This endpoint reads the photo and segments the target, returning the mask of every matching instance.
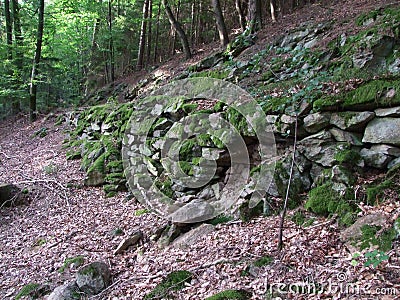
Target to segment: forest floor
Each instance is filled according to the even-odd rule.
[[[284,249],[276,252],[280,216],[261,217],[247,222],[236,222],[217,225],[215,231],[205,236],[203,240],[184,249],[171,246],[161,250],[149,237],[166,222],[153,213],[138,214],[144,207],[129,197],[129,193],[120,193],[114,197],[106,198],[102,188],[84,187],[83,182],[85,173],[80,170],[80,161],[66,161],[66,151],[62,146],[65,134],[66,125],[54,126],[55,118],[43,118],[31,125],[25,116],[0,122],[0,182],[14,183],[29,189],[30,205],[0,209],[0,299],[12,299],[24,285],[31,283],[49,284],[52,288],[72,280],[78,267],[73,266],[60,273],[60,269],[67,258],[83,256],[86,264],[101,259],[109,264],[113,277],[113,283],[106,291],[90,299],[140,299],[159,283],[166,274],[178,270],[188,270],[194,273],[194,277],[183,290],[176,292],[176,299],[201,299],[227,289],[243,289],[252,291],[254,299],[270,299],[271,292],[286,284],[286,293],[291,284],[316,284],[320,289],[319,294],[301,293],[292,291],[280,297],[291,299],[396,299],[400,296],[400,265],[398,248],[389,252],[389,260],[382,263],[376,269],[352,263],[355,252],[340,241],[340,229],[334,219],[316,218],[312,225],[304,228],[295,224],[290,218],[295,212],[290,211],[284,226]],[[329,18],[348,18],[376,6],[376,1],[342,1],[327,8],[316,4],[307,8],[307,12],[285,17],[277,23],[263,31],[256,46],[246,51],[243,56],[257,52],[257,45],[265,46],[268,40],[305,21],[317,21]],[[119,255],[112,254],[123,237],[112,234],[120,227],[127,235],[139,228],[145,233],[144,242]],[[398,199],[393,199],[379,206],[363,206],[360,216],[378,212],[386,214],[400,214],[400,204]],[[176,74],[185,68],[180,59],[175,59],[161,68]],[[249,266],[256,260],[266,256],[273,258],[270,264],[249,270]],[[215,46],[206,46],[189,64],[209,54]],[[47,128],[45,137],[34,136],[41,128]],[[381,5],[394,1],[379,1]]]
[[[73,279],[76,267],[67,268],[63,273],[58,272],[66,259],[83,255],[86,263],[101,260],[109,264],[113,277],[113,285],[101,294],[90,299],[140,299],[160,282],[165,275],[175,270],[188,270],[194,273],[194,278],[184,289],[176,293],[176,299],[202,299],[225,289],[244,289],[253,291],[253,299],[266,299],[271,290],[285,284],[312,283],[322,287],[321,294],[291,293],[288,297],[295,299],[318,299],[330,297],[337,299],[368,297],[376,299],[395,299],[395,296],[385,296],[377,292],[383,291],[400,293],[399,249],[390,251],[390,259],[376,269],[352,264],[354,250],[348,249],[339,239],[340,230],[334,219],[316,218],[311,226],[305,228],[297,225],[289,219],[294,212],[289,212],[284,231],[284,249],[280,252],[276,251],[280,216],[262,217],[246,222],[237,222],[217,225],[215,231],[205,236],[203,240],[184,249],[172,246],[162,250],[149,238],[164,222],[156,214],[148,213],[139,216],[134,213],[144,208],[124,192],[107,199],[102,189],[82,186],[84,173],[80,170],[79,161],[66,161],[62,142],[65,137],[65,126],[55,126],[52,118],[39,120],[32,125],[23,117],[0,124],[0,182],[15,183],[28,189],[31,201],[30,205],[0,209],[0,299],[12,299],[24,285],[31,283],[49,284],[53,288]],[[123,237],[112,235],[118,227],[128,234],[140,228],[145,234],[144,243],[119,255],[114,256],[113,252]],[[382,212],[388,215],[400,212],[400,203],[394,199],[381,206],[363,207],[361,215]],[[271,263],[263,267],[248,269],[252,262],[266,256],[273,258]],[[47,134],[44,138],[34,135],[43,128],[47,128]]]

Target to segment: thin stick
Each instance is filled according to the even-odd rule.
[[[295,124],[295,130],[294,143],[290,173],[287,190],[286,193],[283,210],[281,216],[279,231],[278,244],[278,248],[277,246],[278,251],[281,251],[283,247],[283,232],[284,222],[287,210],[287,206],[289,195],[291,184],[293,173],[294,165],[296,157],[296,151],[297,137],[297,133],[298,117],[296,113]]]

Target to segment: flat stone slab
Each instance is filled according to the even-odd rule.
[[[367,125],[362,142],[366,143],[381,144],[388,144],[400,146],[400,118],[376,118]]]
[[[391,108],[384,108],[376,109],[375,112],[376,116],[379,117],[400,117],[400,107],[395,107]]]

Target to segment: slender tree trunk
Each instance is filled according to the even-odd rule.
[[[196,11],[196,0],[193,0],[191,4],[191,16],[190,33],[190,40],[192,47],[194,44],[194,40],[195,42],[194,36],[195,38],[195,33]]]
[[[246,21],[244,12],[243,7],[241,0],[235,0],[235,7],[239,17],[239,21],[242,31],[245,31],[246,27]]]
[[[7,50],[7,58],[10,60],[12,60],[12,46],[13,42],[12,35],[12,26],[10,8],[10,4],[9,0],[5,0],[4,3],[4,10],[6,30]]]
[[[112,25],[113,27],[112,20],[112,0],[109,0],[108,5],[108,15],[109,35],[109,55],[110,75],[110,80],[112,83],[115,79],[115,68],[114,51],[113,40]]]
[[[173,26],[172,28],[172,34],[173,38],[172,40],[171,55],[174,55],[175,53],[177,37],[175,28]],[[178,1],[178,3],[176,11],[176,18],[177,22],[179,22],[180,10],[181,1],[179,0]]]
[[[262,24],[261,19],[261,4],[260,0],[249,0],[248,13],[248,23],[247,25],[251,32],[253,33],[259,30],[260,29]]]
[[[211,0],[212,5],[214,12],[217,27],[221,46],[226,46],[229,42],[228,32],[226,26],[221,8],[220,1],[218,0]]]
[[[20,17],[19,10],[19,5],[18,0],[12,0],[12,9],[14,30],[15,50],[15,57],[14,59],[16,67],[15,74],[14,74],[16,82],[17,87],[20,88],[23,82],[22,78],[23,70],[23,55],[22,51],[23,43],[23,38],[22,34]],[[21,105],[18,96],[13,102],[13,109],[14,113],[18,113],[21,109]]]
[[[184,30],[183,29],[181,25],[176,19],[174,16],[170,7],[168,4],[167,0],[162,0],[166,11],[167,16],[171,25],[175,30],[178,34],[182,44],[183,48],[183,50],[187,59],[190,59],[192,56],[188,40]]]
[[[160,24],[161,6],[161,0],[158,5],[157,16],[156,27],[155,38],[154,45],[153,62],[156,63],[158,54],[158,50],[159,32]]]
[[[270,6],[270,10],[271,18],[273,22],[276,22],[276,2],[275,0],[271,0],[269,1]]]
[[[153,12],[152,5],[153,5],[152,0],[149,0],[148,5],[148,25],[147,44],[146,63],[146,64],[150,64],[151,57],[152,41],[152,16]]]
[[[36,50],[35,53],[32,69],[30,85],[30,121],[32,122],[36,120],[37,118],[37,84],[36,80],[39,73],[39,65],[41,57],[42,45],[43,38],[44,22],[44,0],[39,0],[39,12],[37,32]]]
[[[146,35],[147,25],[149,0],[145,0],[143,4],[143,12],[142,17],[143,15],[141,26],[139,44],[138,54],[137,65],[137,69],[139,70],[143,69],[144,65],[144,59],[146,40]]]

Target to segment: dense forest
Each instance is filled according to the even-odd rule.
[[[108,1],[32,1],[4,0],[1,19],[2,25],[0,33],[2,41],[0,52],[2,62],[0,84],[0,117],[15,114],[21,111],[30,111],[31,119],[35,119],[36,112],[46,112],[56,107],[65,107],[78,104],[97,89],[141,69],[149,70],[156,67],[182,52],[189,58],[207,44],[219,40],[222,46],[227,46],[231,37],[246,31],[255,31],[295,8],[304,5],[306,1],[265,1],[255,0],[247,1],[237,0],[213,1],[199,0],[189,1],[183,0],[165,1],[159,0],[130,1],[126,0]]]

